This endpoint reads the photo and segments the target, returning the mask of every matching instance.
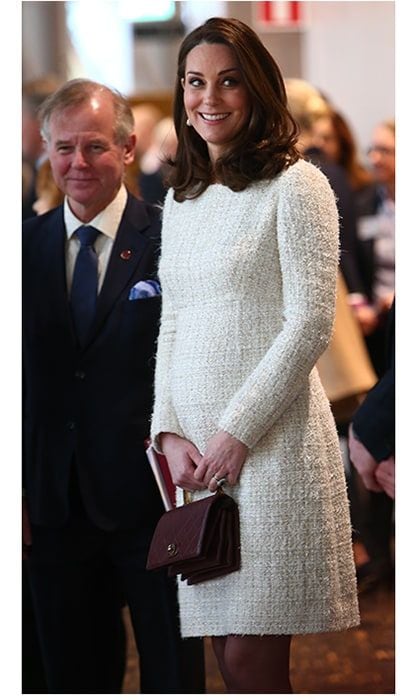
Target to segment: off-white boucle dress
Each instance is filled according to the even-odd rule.
[[[212,581],[191,586],[180,583],[181,626],[183,636],[242,634],[287,634],[336,630],[358,625],[359,619],[346,485],[334,421],[314,365],[328,343],[333,322],[338,258],[338,219],[333,193],[325,177],[315,166],[301,160],[272,180],[256,183],[237,194],[221,184],[213,184],[197,199],[176,203],[170,190],[164,206],[160,275],[163,292],[163,308],[157,355],[156,396],[152,425],[152,437],[166,430],[187,437],[203,452],[209,437],[222,428],[251,448],[237,486],[227,490],[238,501],[240,512],[242,570]],[[210,494],[206,491],[193,494],[196,499]]]

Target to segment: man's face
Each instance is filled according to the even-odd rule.
[[[114,125],[114,110],[111,98],[108,94],[97,94],[81,105],[67,108],[52,115],[50,122],[48,152],[54,178],[59,188],[67,195],[70,207],[75,215],[83,221],[89,221],[107,206],[115,197],[120,187],[123,178],[125,166],[133,161],[134,156],[135,136],[130,136],[125,144],[115,144]]]
[[[369,150],[369,158],[376,182],[386,185],[393,185],[395,178],[395,136],[393,132],[383,124],[375,128],[372,138],[372,144]]]

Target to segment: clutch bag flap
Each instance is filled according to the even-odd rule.
[[[150,546],[146,568],[150,570],[166,568],[170,577],[180,574],[182,581],[186,579],[188,585],[202,582],[228,574],[240,568],[239,512],[237,503],[220,489],[212,495],[168,511],[162,515],[155,530]]]
[[[149,552],[147,564],[147,569],[154,569],[172,565],[179,561],[183,561],[196,558],[200,556],[204,534],[211,509],[220,497],[217,491],[214,495],[168,511],[160,518],[153,536]]]

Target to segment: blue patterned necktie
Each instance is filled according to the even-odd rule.
[[[97,255],[93,247],[94,242],[100,232],[92,226],[82,226],[74,232],[78,237],[80,241],[80,248],[76,259],[70,296],[70,303],[76,331],[80,344],[84,345],[95,314],[97,296],[98,276],[98,260]]]

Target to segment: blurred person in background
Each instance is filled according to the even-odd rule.
[[[369,163],[373,178],[373,183],[359,191],[356,201],[357,207],[358,237],[358,259],[368,301],[376,310],[378,321],[374,333],[368,334],[366,340],[375,369],[380,377],[386,370],[387,365],[386,352],[386,332],[387,318],[395,294],[395,170],[396,166],[395,149],[395,123],[393,119],[383,122],[374,128],[368,153]]]
[[[41,215],[62,204],[64,197],[63,193],[56,184],[52,173],[50,161],[48,159],[43,161],[38,170],[35,183],[35,190],[36,198],[33,204],[33,208],[37,215]]]
[[[162,112],[158,107],[151,103],[142,103],[133,106],[132,111],[134,119],[136,140],[136,158],[140,167],[140,161],[143,156],[152,145],[154,128],[164,116]]]
[[[345,141],[349,152],[354,153],[347,130],[341,129],[341,139],[334,128],[336,122],[334,108],[317,89],[305,81],[290,78],[286,82],[289,104],[301,130],[299,145],[305,156],[320,167],[329,180],[338,199],[337,204],[340,214],[340,230],[341,252],[340,267],[342,278],[339,282],[334,332],[328,348],[319,360],[317,365],[321,379],[330,400],[340,439],[340,444],[346,468],[354,540],[359,542],[367,537],[365,522],[367,517],[365,502],[361,497],[365,490],[350,461],[348,446],[349,424],[356,410],[375,383],[377,378],[366,344],[362,326],[354,310],[357,306],[350,303],[352,299],[358,302],[362,299],[367,299],[363,308],[364,316],[370,332],[376,324],[376,315],[368,303],[358,255],[357,216],[355,181],[356,173],[360,184],[362,179],[359,169],[349,165],[354,158],[342,155],[342,145]],[[362,556],[367,559],[367,552],[363,551]]]
[[[330,114],[322,116],[315,120],[312,126],[312,137],[314,145],[322,150],[332,163],[338,163],[346,172],[349,184],[354,193],[354,200],[357,226],[361,205],[372,195],[374,179],[372,173],[361,161],[354,136],[350,127],[344,116],[331,106]],[[380,312],[372,302],[366,290],[366,284],[363,271],[360,267],[360,254],[359,245],[356,245],[356,254],[360,275],[361,284],[358,290],[348,294],[348,301],[364,335],[369,336],[377,327],[380,320]]]
[[[358,471],[366,488],[370,491],[377,493],[384,491],[390,499],[395,499],[395,298],[389,312],[387,334],[387,346],[388,366],[386,371],[374,388],[369,392],[363,403],[353,417],[349,433],[350,456],[355,467]],[[388,566],[387,559],[383,565]]]
[[[162,205],[167,191],[167,185],[166,180],[168,173],[168,166],[167,161],[175,157],[177,146],[177,137],[172,117],[166,117],[158,122],[153,131],[151,144],[140,160],[139,187],[140,192],[143,199],[151,203]]]
[[[313,127],[317,120],[330,118],[331,106],[324,97],[316,88],[306,81],[294,78],[287,78],[285,82],[289,108],[300,129],[298,145],[300,151],[304,157],[319,167],[328,179],[336,195],[340,221],[340,268],[349,293],[356,292],[362,289],[363,284],[360,276],[357,259],[357,241],[356,212],[354,195],[343,166],[329,157],[314,139]]]
[[[144,156],[153,146],[154,136],[154,132],[158,124],[163,118],[162,112],[155,104],[146,102],[132,106],[132,110],[135,126],[136,144],[135,157],[133,161],[126,170],[126,183],[130,191],[136,196],[151,204],[156,202],[153,191],[151,193],[147,192],[147,196],[143,195],[141,184],[142,174],[142,168],[141,163]],[[152,199],[148,198],[152,193]]]
[[[352,130],[342,114],[330,107],[330,112],[315,119],[311,127],[313,145],[321,150],[330,161],[342,167],[346,173],[349,185],[353,191],[357,233],[355,255],[359,272],[359,290],[351,289],[347,299],[363,331],[373,364],[378,375],[382,374],[385,366],[383,329],[394,294],[395,238],[395,125],[393,121],[384,122],[375,128],[372,137],[372,144],[368,151],[369,167],[361,162]],[[378,328],[380,333],[373,333]]]
[[[379,379],[389,376],[389,355],[387,339],[388,327],[392,321],[394,312],[389,316],[395,292],[395,120],[387,120],[374,128],[368,154],[369,162],[373,177],[373,183],[359,191],[357,199],[358,231],[358,258],[366,296],[370,305],[376,310],[377,322],[373,331],[364,335],[371,360]],[[367,489],[360,478],[356,488],[360,517],[358,525],[369,559],[362,567],[358,568],[359,590],[367,592],[381,586],[394,587],[394,502],[387,489],[376,491]],[[374,403],[372,398],[363,410],[365,415]]]
[[[389,498],[395,499],[395,302],[391,307],[389,315],[387,346],[388,362],[387,370],[378,382],[367,395],[363,403],[353,417],[349,435],[350,456],[367,489],[376,493],[385,492]],[[389,573],[388,567],[389,563],[387,558],[383,563],[385,571]],[[376,562],[377,574],[381,562]]]
[[[59,87],[59,80],[53,77],[44,77],[25,82],[22,89],[22,218],[26,219],[37,214],[33,209],[33,203],[36,199],[35,184],[37,171],[46,156],[37,115],[38,108],[47,97]]]
[[[311,129],[312,133],[312,142],[314,146],[320,148],[331,161],[339,164],[346,171],[351,188],[356,191],[372,183],[372,174],[360,160],[354,136],[347,121],[342,114],[330,106],[329,113],[321,116],[313,121]]]
[[[332,113],[331,105],[316,88],[305,80],[290,78],[285,80],[289,108],[299,127],[298,148],[304,157],[317,165],[328,179],[337,199],[340,223],[340,278],[338,286],[338,299],[333,337],[326,351],[321,357],[318,364],[321,378],[329,396],[341,439],[343,454],[347,463],[347,444],[348,422],[365,394],[375,383],[376,377],[368,357],[359,325],[346,307],[350,293],[362,290],[363,284],[359,271],[357,255],[357,243],[356,212],[354,194],[349,182],[345,168],[321,148],[321,143],[314,136],[315,125],[320,122],[329,123]]]
[[[360,162],[354,136],[343,116],[331,108],[330,114],[320,116],[312,125],[313,141],[328,157],[331,161],[342,166],[346,171],[349,183],[354,193],[357,231],[356,257],[361,285],[347,296],[350,306],[362,330],[371,362],[378,378],[390,374],[386,340],[389,308],[394,297],[395,275],[395,122],[391,120],[379,124],[373,131],[371,145],[368,151],[369,169]],[[382,584],[393,585],[394,559],[392,550],[393,532],[393,502],[385,488],[367,489],[367,482],[359,476],[359,461],[364,449],[363,444],[357,441],[350,430],[351,460],[355,459],[356,472],[351,469],[350,492],[354,525],[367,552],[368,561],[357,569],[360,592],[368,591]],[[381,394],[376,390],[357,415],[366,417],[374,407],[374,398]],[[373,463],[373,459],[365,448],[364,455]],[[381,465],[380,472],[387,469],[387,463]],[[389,435],[392,441],[392,430]]]

